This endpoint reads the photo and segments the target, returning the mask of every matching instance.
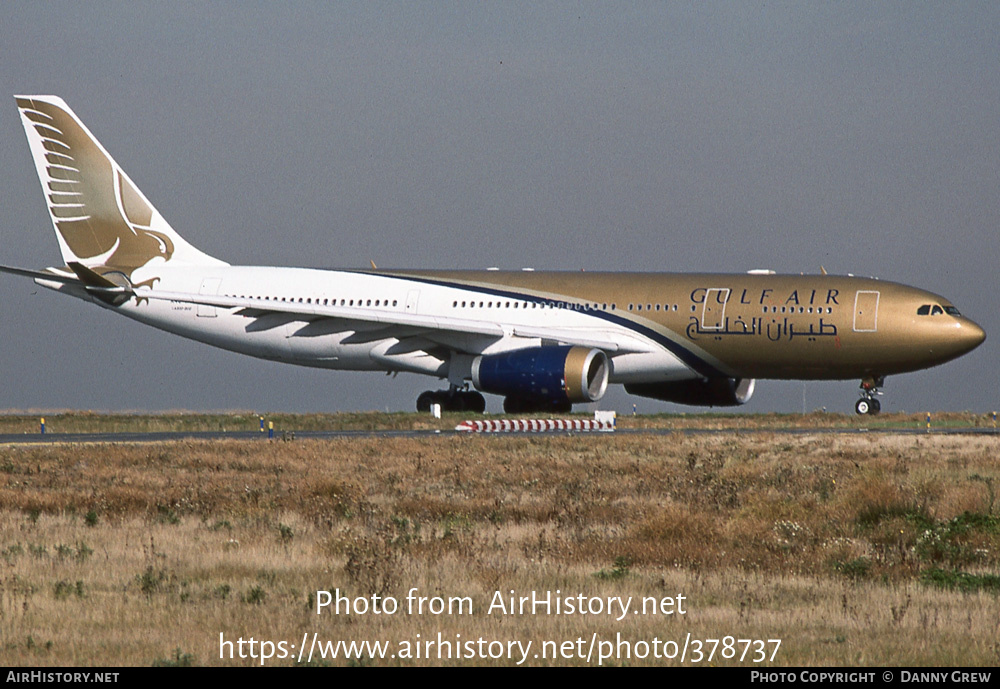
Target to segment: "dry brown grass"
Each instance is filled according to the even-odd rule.
[[[991,577],[1000,573],[1000,437],[789,435],[760,432],[742,435],[445,437],[417,439],[180,442],[134,445],[9,446],[0,448],[0,662],[9,665],[147,665],[159,660],[189,660],[197,664],[254,664],[219,659],[219,635],[300,643],[304,632],[330,639],[413,640],[416,635],[534,641],[625,637],[634,640],[737,637],[782,640],[775,665],[996,665],[1000,660],[1000,604]],[[687,596],[687,615],[630,617],[485,615],[494,591],[559,591],[566,595]],[[338,588],[352,596],[390,595],[402,601],[413,586],[427,595],[472,597],[474,616],[315,615],[310,606],[317,590]],[[932,577],[972,582],[967,593],[926,584]],[[365,659],[362,664],[427,664],[422,661]],[[633,658],[616,664],[671,664]],[[461,663],[506,664],[510,661],[468,660]]]

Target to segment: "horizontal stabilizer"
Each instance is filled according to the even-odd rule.
[[[121,279],[123,284],[119,284],[77,262],[72,261],[67,264],[79,278],[84,285],[87,292],[96,298],[112,306],[119,306],[127,301],[135,294],[131,285],[125,277],[119,273],[113,273]]]
[[[43,280],[68,284],[78,284],[80,281],[78,277],[67,275],[61,275],[57,273],[0,265],[0,272],[31,278],[37,280]]]
[[[68,265],[84,284],[89,287],[106,288],[118,288],[122,287],[78,262],[70,261]]]

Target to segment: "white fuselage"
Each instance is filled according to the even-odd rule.
[[[157,266],[154,291],[237,298],[278,305],[294,303],[297,313],[255,313],[251,310],[142,298],[112,307],[66,285],[46,285],[87,299],[148,325],[214,346],[260,358],[328,369],[412,372],[457,380],[468,377],[468,361],[448,353],[464,340],[464,350],[486,355],[545,344],[542,338],[520,335],[518,328],[562,329],[602,340],[635,342],[637,346],[612,358],[609,383],[679,380],[698,376],[670,351],[631,330],[599,317],[598,313],[543,300],[522,300],[485,295],[482,291],[389,275],[337,270],[246,266],[181,267]],[[429,326],[404,326],[341,318],[308,317],[311,309],[318,311],[334,306],[365,313],[408,314],[443,323],[458,316],[503,330],[503,335],[450,332],[445,336]]]

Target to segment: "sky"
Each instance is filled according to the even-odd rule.
[[[15,93],[55,94],[64,98],[176,231],[201,250],[234,264],[361,268],[471,268],[741,272],[751,269],[874,276],[941,293],[987,331],[987,342],[972,353],[935,369],[887,378],[883,411],[992,410],[1000,407],[995,369],[1000,338],[996,296],[1000,217],[1000,4],[993,2],[885,3],[720,2],[716,3],[220,2],[6,2],[0,9],[0,90],[8,100],[0,112],[0,263],[38,269],[61,261],[14,101]],[[419,392],[440,387],[434,378],[316,370],[260,361],[169,335],[12,276],[0,276],[0,409],[339,411],[412,409]],[[852,411],[859,382],[760,382],[745,412]],[[618,385],[598,406],[620,412],[697,411],[627,395]]]

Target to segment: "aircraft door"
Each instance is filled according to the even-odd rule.
[[[217,296],[222,279],[210,277],[203,279],[199,291],[199,295],[208,296]],[[202,317],[217,317],[216,307],[207,305],[197,305],[197,316]]]
[[[853,330],[856,332],[877,332],[877,320],[878,306],[880,294],[878,291],[857,291],[854,309],[854,321]]]
[[[405,313],[417,313],[418,302],[420,293],[420,290],[410,290],[407,295],[405,306]]]
[[[728,288],[709,288],[706,292],[703,308],[701,330],[720,330],[724,327],[725,319],[725,311],[731,290]]]

